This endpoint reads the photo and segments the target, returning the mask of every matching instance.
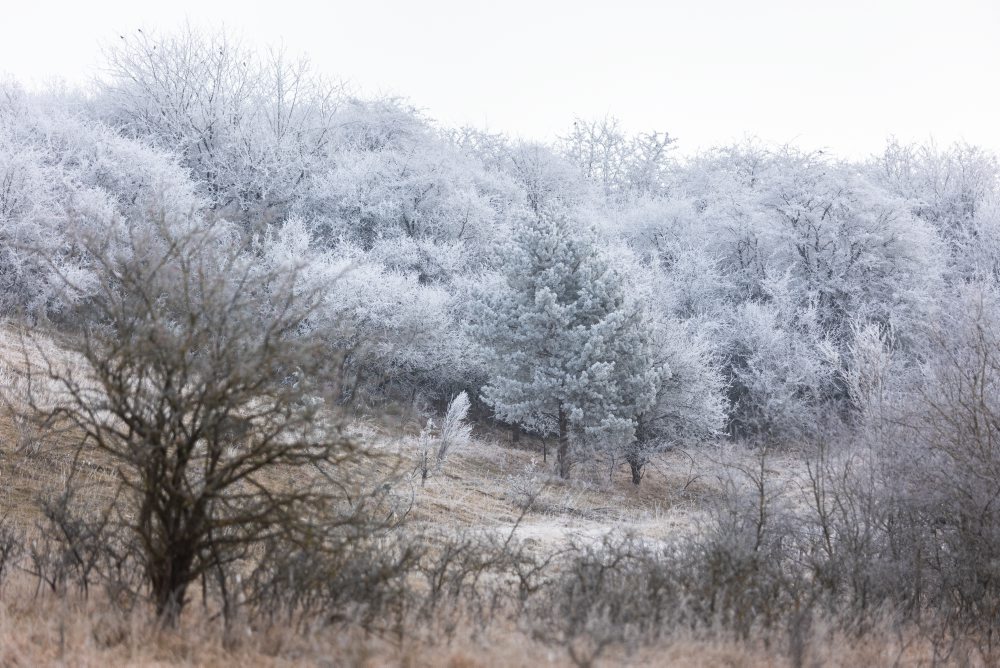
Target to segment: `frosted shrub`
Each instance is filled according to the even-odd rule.
[[[442,466],[449,452],[453,447],[465,445],[470,441],[472,428],[466,421],[470,406],[470,400],[467,393],[463,391],[455,397],[450,403],[443,422],[437,446],[436,458],[438,467]]]
[[[429,419],[419,438],[420,459],[419,468],[423,485],[430,476],[432,471],[440,471],[450,451],[457,446],[462,446],[470,442],[472,427],[465,421],[471,404],[467,393],[463,391],[452,399],[450,403],[437,436],[433,436],[435,427],[433,419]]]

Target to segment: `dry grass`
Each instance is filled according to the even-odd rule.
[[[701,450],[667,453],[651,464],[641,486],[632,485],[627,471],[620,466],[609,479],[607,464],[577,465],[573,480],[565,481],[554,475],[554,454],[544,461],[541,441],[524,436],[517,448],[511,446],[507,432],[487,427],[477,428],[477,439],[452,453],[441,471],[421,486],[418,475],[404,475],[416,469],[420,423],[418,417],[409,414],[381,420],[359,419],[350,428],[359,441],[383,455],[377,474],[401,473],[396,492],[413,499],[412,520],[463,528],[507,528],[520,516],[525,495],[535,497],[520,529],[527,536],[557,540],[566,534],[597,535],[610,529],[627,527],[648,538],[663,537],[698,524],[707,502],[719,492],[720,448],[709,446]],[[59,489],[73,462],[75,442],[71,435],[34,434],[0,410],[0,501],[9,512],[27,519],[38,517],[35,502],[40,495]],[[20,344],[13,329],[0,327],[0,386],[11,396],[14,365],[21,363]],[[96,456],[82,461],[85,479],[93,483],[95,494],[110,488],[115,472]],[[43,339],[30,342],[32,362],[37,363],[44,357],[66,365],[73,361],[53,344]],[[784,471],[804,470],[801,463],[789,458],[777,467]],[[747,456],[730,449],[725,457]]]
[[[411,500],[410,521],[434,528],[508,531],[520,519],[519,536],[542,547],[559,546],[568,538],[586,541],[623,528],[653,542],[697,529],[722,485],[721,461],[753,463],[745,451],[716,447],[665,454],[652,465],[640,487],[633,486],[625,469],[609,477],[606,465],[577,466],[574,480],[564,481],[553,475],[553,461],[543,462],[541,442],[525,437],[515,449],[505,432],[481,427],[472,443],[451,453],[443,468],[422,485],[417,472],[419,422],[412,416],[392,421],[360,420],[351,427],[359,439],[385,455],[382,475],[397,470],[396,494]],[[512,622],[498,622],[485,633],[459,632],[450,644],[419,637],[391,641],[348,628],[293,629],[279,624],[266,628],[239,627],[227,636],[218,621],[199,605],[191,605],[178,632],[160,630],[144,609],[125,616],[95,594],[87,601],[54,597],[46,592],[38,593],[29,577],[16,572],[0,593],[0,666],[218,665],[445,666],[460,667],[570,665],[565,650],[538,642]],[[36,500],[62,489],[73,459],[72,441],[32,434],[7,414],[0,414],[0,504],[5,515],[30,531],[40,514]],[[600,665],[764,666],[790,664],[786,648],[707,632],[697,636],[673,635],[671,640],[627,656],[617,649],[603,656]],[[906,639],[888,625],[861,638],[846,638],[815,623],[800,658],[806,666],[928,665],[934,662],[929,645],[916,633]],[[86,490],[98,503],[114,488],[115,471],[98,460],[81,461]],[[786,454],[768,464],[779,484],[795,488],[805,468],[801,458]],[[0,329],[0,380],[10,392],[16,349],[9,330]],[[966,665],[987,665],[988,660],[958,653],[950,659]],[[46,353],[69,364],[53,345]]]
[[[66,665],[71,666],[348,666],[367,667],[386,666],[433,667],[572,666],[564,651],[537,642],[516,628],[503,623],[476,637],[460,635],[450,643],[438,643],[415,637],[392,641],[370,635],[357,629],[327,628],[316,630],[295,630],[278,624],[262,630],[243,625],[226,636],[218,621],[194,605],[178,631],[160,630],[146,613],[138,612],[126,616],[103,604],[97,596],[88,601],[57,599],[46,594],[35,595],[26,581],[15,580],[6,587],[0,606],[0,666]],[[767,646],[764,642],[734,640],[721,633],[679,636],[634,653],[610,652],[595,665],[706,666],[756,667],[794,665],[783,647]],[[887,630],[876,630],[861,639],[848,638],[817,623],[805,646],[801,666],[931,666],[933,655],[928,644],[915,635],[906,636]],[[976,655],[956,654],[943,665],[989,665]]]
[[[523,438],[519,448],[513,448],[498,432],[482,430],[471,443],[451,455],[442,470],[421,485],[417,474],[402,482],[413,499],[412,520],[465,528],[507,528],[520,517],[526,497],[534,498],[520,528],[521,535],[558,542],[566,534],[595,535],[626,526],[647,537],[661,537],[689,526],[702,512],[705,499],[718,492],[713,479],[703,468],[712,464],[701,455],[676,452],[664,455],[638,488],[631,483],[627,471],[619,469],[610,481],[603,467],[578,467],[575,478],[568,481],[555,477],[552,457],[545,463],[540,441]],[[418,438],[414,435],[385,433],[369,427],[363,437],[376,439],[379,448],[399,455],[405,469],[413,470],[417,466]]]

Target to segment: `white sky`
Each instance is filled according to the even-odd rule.
[[[613,113],[631,130],[664,129],[679,139],[684,152],[750,135],[855,156],[880,149],[888,135],[943,144],[962,139],[1000,151],[1000,0],[698,0],[685,2],[553,0],[356,0],[352,2],[277,0],[259,3],[230,0],[92,0],[88,1],[8,0],[0,13],[0,68],[23,82],[37,83],[55,75],[71,82],[84,81],[100,62],[99,44],[140,27],[169,30],[187,20],[197,26],[230,28],[257,45],[283,42],[290,51],[308,54],[320,71],[350,81],[360,91],[401,94],[441,123],[474,125],[529,138],[548,139],[570,127],[574,115],[591,118]]]

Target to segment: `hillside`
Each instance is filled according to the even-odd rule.
[[[593,462],[568,481],[555,474],[552,460],[542,461],[542,441],[523,436],[515,448],[508,433],[486,424],[478,425],[473,440],[450,454],[445,464],[422,484],[417,469],[422,418],[411,416],[403,420],[368,417],[348,427],[358,440],[384,456],[376,460],[393,473],[394,494],[405,501],[407,527],[457,535],[485,534],[517,537],[529,551],[547,555],[569,545],[598,546],[606,539],[629,534],[648,544],[669,544],[680,537],[696,535],[711,523],[736,469],[752,470],[758,461],[747,449],[718,443],[660,454],[638,487],[619,464],[609,478],[606,462]],[[108,606],[103,594],[67,600],[34,580],[37,565],[28,560],[8,567],[0,601],[0,663],[11,666],[56,662],[72,665],[230,665],[234,662],[281,666],[305,663],[342,665],[491,666],[572,665],[565,654],[533,639],[515,624],[499,621],[484,632],[471,625],[448,638],[420,634],[401,641],[367,634],[348,626],[346,633],[321,627],[311,631],[253,624],[238,638],[219,637],[212,629],[217,621],[205,611],[195,612],[177,632],[159,629],[141,608],[125,614]],[[74,459],[73,438],[33,440],[31,431],[5,413],[0,422],[0,470],[6,531],[23,530],[29,542],[43,539],[45,522],[40,504],[63,490]],[[630,650],[611,649],[603,663],[765,666],[786,660],[785,652],[720,631],[683,633],[655,646]],[[818,628],[809,642],[808,656],[824,665],[845,665],[923,662],[924,645],[880,632],[846,643],[835,629]],[[108,502],[117,476],[98,453],[83,454],[75,475],[84,481],[73,503],[101,505]],[[786,453],[771,457],[767,463],[772,485],[804,503],[805,456]],[[3,345],[4,365],[0,370],[9,391],[19,359],[15,331],[7,328]],[[67,365],[73,362],[55,344],[44,338],[46,355]]]

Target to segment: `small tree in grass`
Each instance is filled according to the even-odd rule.
[[[629,465],[632,483],[639,486],[647,465],[654,456],[676,446],[688,445],[719,437],[725,425],[726,409],[724,397],[724,384],[720,373],[711,360],[707,343],[684,324],[660,321],[653,324],[650,364],[658,373],[653,401],[640,405],[634,416],[636,437],[623,445],[623,457]]]
[[[250,554],[255,545],[281,537],[302,544],[320,543],[322,531],[363,521],[361,503],[346,491],[346,466],[365,454],[343,432],[335,411],[339,358],[308,333],[321,290],[302,291],[295,268],[272,272],[249,248],[253,241],[224,225],[158,217],[147,224],[111,223],[106,236],[81,240],[102,280],[90,296],[76,300],[76,317],[82,331],[62,338],[61,345],[77,359],[68,365],[26,342],[23,370],[30,415],[50,431],[73,437],[78,457],[104,459],[118,472],[125,502],[118,516],[139,547],[150,597],[162,622],[174,626],[187,600],[188,586],[198,578]],[[65,290],[75,291],[70,277],[65,277]]]
[[[421,474],[421,483],[425,484],[433,471],[438,471],[442,468],[449,453],[456,448],[466,446],[472,438],[472,426],[466,420],[471,404],[467,392],[463,391],[451,399],[440,429],[436,437],[432,435],[434,428],[434,423],[432,419],[428,421],[419,438],[420,448],[418,469]]]
[[[647,364],[649,339],[640,307],[629,299],[624,281],[594,245],[586,229],[581,229],[564,213],[543,210],[518,228],[504,265],[505,282],[497,293],[483,295],[481,307],[472,327],[474,335],[482,342],[492,375],[482,395],[500,418],[558,438],[557,460],[560,477],[569,478],[572,461],[571,438],[576,433],[611,439],[629,439],[634,425],[631,416],[651,402],[655,393],[657,372]]]

